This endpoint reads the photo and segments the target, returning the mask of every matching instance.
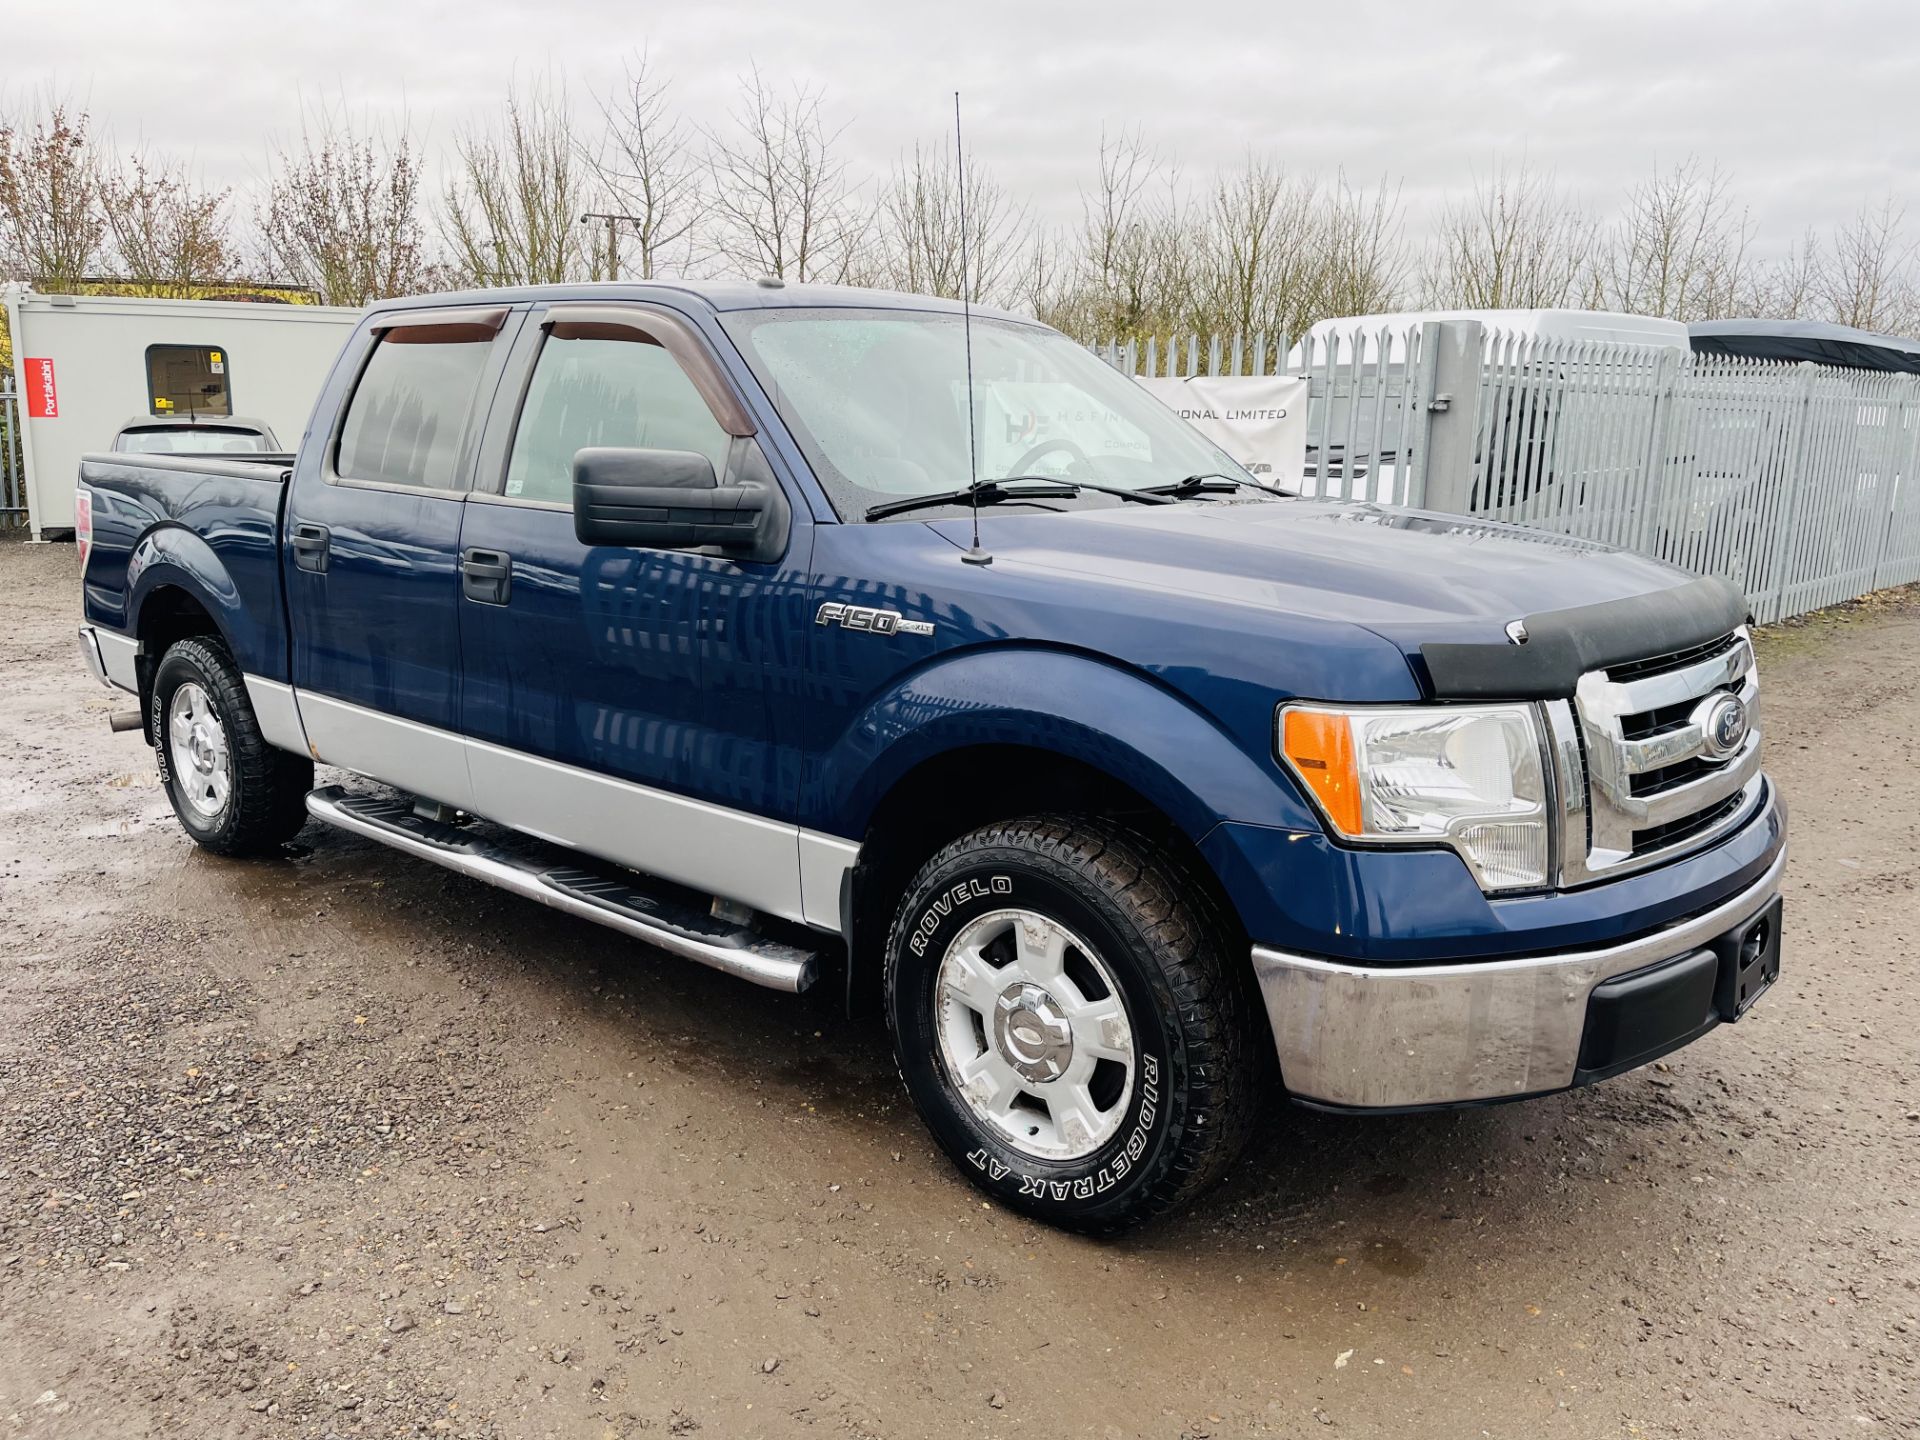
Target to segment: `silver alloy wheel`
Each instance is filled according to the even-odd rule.
[[[175,689],[169,708],[167,730],[168,750],[175,785],[194,812],[209,819],[217,818],[226,808],[232,789],[232,767],[226,732],[201,684],[188,680]]]
[[[973,1115],[1017,1151],[1040,1160],[1073,1161],[1092,1154],[1115,1135],[1125,1117],[1134,1087],[1135,1062],[1131,1024],[1112,972],[1091,948],[1051,918],[1025,909],[1002,909],[975,918],[952,940],[940,964],[935,993],[942,1057],[955,1088]]]

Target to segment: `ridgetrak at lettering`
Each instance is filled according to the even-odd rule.
[[[959,1173],[1006,1206],[1060,1226],[1107,1234],[1186,1203],[1226,1171],[1256,1128],[1287,1123],[1265,1086],[1305,1106],[1379,1113],[1520,1099],[1605,1080],[1739,1019],[1779,974],[1787,816],[1762,766],[1759,682],[1740,592],[1635,555],[1493,523],[1289,497],[1267,487],[1133,381],[1044,325],[935,299],[803,285],[648,283],[497,290],[378,303],[355,328],[326,382],[293,465],[191,455],[91,454],[79,471],[83,661],[102,682],[133,694],[168,797],[187,836],[221,855],[271,855],[313,821],[537,902],[725,974],[790,992],[829,982],[887,1026],[907,1093]],[[350,777],[316,789],[316,762]]]

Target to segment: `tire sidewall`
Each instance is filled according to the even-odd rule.
[[[242,809],[242,778],[236,752],[238,717],[232,714],[224,678],[205,662],[196,643],[188,642],[168,649],[156,670],[151,699],[151,724],[160,779],[179,822],[195,837],[216,846],[230,838]],[[190,682],[200,684],[227,735],[230,792],[227,801],[218,816],[205,817],[182,797],[171,762],[169,725],[172,699],[180,685]]]
[[[903,1079],[925,1122],[968,1179],[1014,1208],[1058,1224],[1093,1223],[1128,1210],[1139,1192],[1152,1186],[1170,1162],[1180,1119],[1177,1077],[1183,1073],[1183,1039],[1172,1022],[1173,997],[1145,942],[1120,908],[1095,885],[1064,866],[1011,847],[988,847],[953,858],[924,874],[903,903],[889,939],[888,1018]],[[1097,951],[1116,984],[1132,1029],[1136,1065],[1126,1113],[1115,1135],[1087,1158],[1053,1162],[1024,1155],[973,1116],[949,1075],[942,1051],[936,990],[941,959],[963,928],[982,915],[1009,908],[1035,911],[1056,921]]]

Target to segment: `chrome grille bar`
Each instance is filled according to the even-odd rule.
[[[1750,636],[1743,627],[1725,647],[1700,659],[1684,659],[1672,669],[1649,671],[1645,663],[1634,666],[1632,678],[1617,682],[1603,669],[1582,676],[1573,701],[1546,705],[1560,816],[1561,884],[1576,885],[1646,868],[1706,845],[1744,820],[1761,795],[1759,697]],[[1730,753],[1717,753],[1708,725],[1721,695],[1738,696],[1746,710],[1748,733]],[[1684,716],[1658,715],[1688,706]],[[1696,815],[1703,820],[1696,828],[1685,823]],[[1676,771],[1669,783],[1660,772]]]

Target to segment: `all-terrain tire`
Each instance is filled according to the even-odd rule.
[[[194,637],[174,643],[160,659],[151,689],[149,731],[154,741],[161,780],[178,819],[192,839],[209,850],[231,857],[272,854],[300,830],[306,821],[305,798],[314,783],[311,759],[273,747],[263,736],[238,669],[224,645],[213,637]],[[197,772],[175,762],[175,698],[185,686],[198,687],[193,699],[204,698],[213,721],[205,733],[218,736],[224,747],[225,793],[216,801],[203,786],[198,803],[191,796]]]
[[[1250,991],[1215,917],[1185,893],[1182,868],[1150,840],[1107,820],[1078,816],[1038,816],[989,825],[947,844],[918,871],[898,907],[887,944],[885,1005],[902,1081],[939,1144],[969,1180],[1009,1207],[1055,1225],[1096,1234],[1111,1233],[1184,1204],[1216,1181],[1245,1149],[1265,1076]],[[1129,1096],[1099,1118],[1118,1127],[1091,1152],[1053,1159],[1015,1143],[964,1094],[951,1063],[954,1002],[939,978],[944,957],[1000,924],[1007,912],[1039,916],[1094,950],[1125,1006],[1134,1061]],[[979,1065],[992,1042],[984,1025],[974,1032],[981,1053],[962,1065]]]

